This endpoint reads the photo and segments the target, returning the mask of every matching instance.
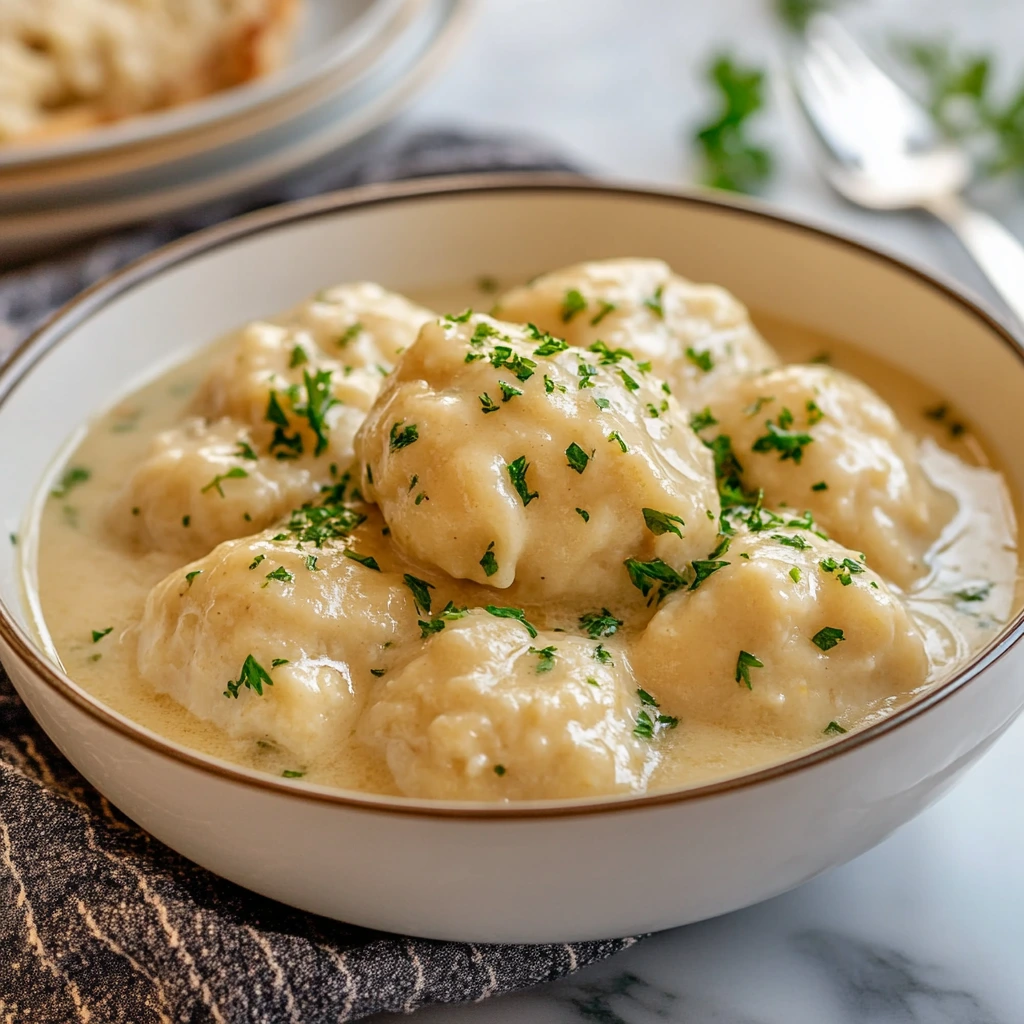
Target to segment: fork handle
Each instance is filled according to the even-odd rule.
[[[1024,244],[992,216],[968,205],[957,195],[949,195],[926,204],[926,209],[941,220],[954,232],[993,286],[1021,323],[1024,324]]]

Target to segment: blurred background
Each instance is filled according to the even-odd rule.
[[[942,130],[970,147],[977,169],[970,197],[1024,234],[1024,60],[1018,55],[1024,8],[1018,0],[506,0],[300,0],[296,41],[285,66],[256,81],[186,105],[76,131],[8,137],[0,147],[0,267],[10,268],[42,256],[67,258],[92,237],[116,235],[119,244],[94,252],[94,265],[106,270],[164,240],[245,209],[355,183],[463,170],[559,167],[668,187],[708,185],[754,193],[789,210],[855,231],[952,274],[991,299],[994,293],[950,233],[923,214],[866,212],[836,198],[816,169],[814,145],[788,84],[806,19],[823,10],[834,13],[934,114]],[[0,0],[0,134],[5,97],[19,77],[2,55],[3,39],[32,0]],[[10,303],[0,298],[0,317],[11,321]]]

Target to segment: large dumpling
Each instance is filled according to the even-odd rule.
[[[505,800],[567,798],[642,790],[655,760],[661,725],[645,711],[623,650],[562,633],[531,634],[523,624],[477,611],[451,623],[430,639],[420,654],[384,678],[386,683],[359,723],[358,737],[383,755],[399,789],[406,795],[436,799]]]
[[[177,552],[186,557],[198,557],[225,540],[254,533],[317,494],[318,486],[306,464],[256,456],[246,428],[228,419],[209,424],[197,417],[155,437],[149,453],[132,471],[112,505],[109,520],[116,535],[128,538],[143,548]]]
[[[605,603],[637,597],[623,563],[628,559],[660,560],[680,570],[691,560],[703,558],[715,542],[718,499],[710,457],[656,377],[619,352],[590,355],[538,331],[469,315],[426,324],[414,346],[401,359],[357,437],[357,457],[363,472],[363,493],[379,505],[396,543],[409,555],[455,576],[511,591],[507,597],[526,604],[565,600]]]
[[[727,291],[719,286],[696,284],[673,273],[664,261],[651,259],[615,259],[578,264],[545,275],[500,297],[495,314],[508,321],[530,322],[578,346],[587,347],[601,339],[613,348],[623,347],[633,352],[638,360],[650,360],[656,372],[665,377],[682,402],[724,377],[778,365],[778,357],[752,325],[745,307]]]
[[[757,530],[739,529],[720,559],[722,564],[695,589],[668,596],[632,650],[636,673],[681,720],[722,725],[733,731],[797,738],[809,743],[861,723],[926,683],[928,660],[922,636],[898,596],[851,551],[808,530],[781,525],[782,518],[762,510],[750,517]]]
[[[195,411],[209,419],[228,416],[248,426],[258,449],[284,461],[313,457],[345,467],[351,461],[353,437],[399,352],[415,340],[418,328],[434,314],[374,284],[353,284],[334,287],[276,320],[251,322],[228,341],[226,351],[205,379],[194,404]]]
[[[339,507],[326,510],[334,519],[303,513],[282,529],[222,544],[203,558],[172,573],[149,593],[139,628],[138,665],[142,679],[198,716],[219,726],[233,737],[274,742],[305,764],[334,745],[347,742],[368,689],[392,663],[403,644],[420,636],[414,595],[399,573],[380,571],[364,546],[355,559],[351,548],[301,539],[347,532],[359,519]]]
[[[820,526],[843,544],[865,554],[873,568],[905,589],[925,570],[924,555],[952,514],[952,499],[935,488],[924,475],[917,458],[915,438],[903,429],[888,405],[866,385],[830,367],[818,365],[790,365],[746,378],[725,382],[707,397],[713,423],[704,429],[704,436],[727,435],[739,470],[739,479],[748,491],[763,489],[766,505],[812,511]]]

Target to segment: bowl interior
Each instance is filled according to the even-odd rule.
[[[31,503],[85,423],[133,387],[242,322],[279,311],[322,287],[344,280],[375,280],[397,291],[428,292],[472,282],[485,273],[509,284],[561,264],[622,255],[660,256],[686,276],[724,285],[755,309],[834,336],[900,367],[944,394],[989,442],[1017,494],[1024,492],[1024,402],[1024,354],[999,326],[947,287],[867,248],[742,205],[593,185],[479,181],[365,191],[251,217],[173,246],[89,293],[17,355],[0,380],[0,445],[5,453],[5,486],[0,492],[0,518],[5,532],[24,539]],[[19,545],[0,544],[0,602],[24,631],[33,634],[32,615],[19,578]]]

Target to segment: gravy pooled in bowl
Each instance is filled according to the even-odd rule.
[[[45,628],[67,673],[104,703],[177,742],[250,768],[347,789],[434,799],[497,801],[623,795],[706,782],[777,762],[877,720],[968,661],[998,633],[1017,603],[1016,524],[1005,482],[954,408],[900,371],[788,324],[759,318],[759,331],[740,302],[718,287],[687,282],[658,260],[622,259],[567,267],[448,315],[364,282],[331,287],[278,318],[252,323],[126,399],[92,425],[42,509],[36,575]]]

